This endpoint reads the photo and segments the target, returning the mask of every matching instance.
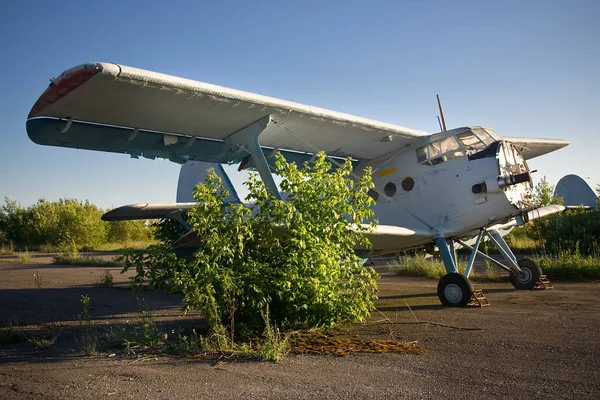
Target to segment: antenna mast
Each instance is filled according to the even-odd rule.
[[[447,130],[443,112],[439,95],[436,95],[439,109],[441,118],[441,125],[442,131],[446,131]],[[439,116],[438,118],[438,123],[439,121]]]

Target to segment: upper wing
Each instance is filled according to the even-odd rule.
[[[569,142],[565,140],[559,139],[526,138],[503,138],[506,140],[513,143],[519,148],[525,159],[531,159],[540,156],[567,146]]]
[[[214,142],[213,147],[218,147],[226,137],[268,115],[289,130],[275,128],[264,132],[260,138],[261,146],[310,153],[322,150],[333,156],[368,160],[404,147],[427,133],[421,131],[332,111],[227,88],[115,64],[94,63],[79,66],[66,71],[53,81],[32,108],[28,118],[45,117],[73,119],[80,135],[65,135],[68,131],[62,121],[61,135],[55,127],[47,128],[54,120],[43,119],[35,124],[28,124],[28,132],[33,141],[53,145],[132,153],[145,155],[147,149],[151,156],[162,156],[159,146],[168,147],[182,142],[176,135],[204,138]],[[216,150],[194,157],[194,142],[190,140],[186,155],[184,150],[177,154],[178,158],[215,162],[215,158],[207,159]],[[136,140],[139,133],[143,133],[154,144],[142,143],[141,149]],[[96,136],[92,143],[85,137],[88,133]],[[114,129],[123,129],[118,138]]]

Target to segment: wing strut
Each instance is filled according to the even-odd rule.
[[[230,135],[224,139],[224,142],[230,144],[232,149],[232,153],[234,154],[242,150],[244,150],[250,153],[255,167],[258,171],[263,181],[271,192],[279,199],[281,198],[278,188],[272,175],[268,164],[259,142],[259,136],[270,127],[275,125],[270,115],[268,115],[246,127]]]

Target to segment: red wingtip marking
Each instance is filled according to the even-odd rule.
[[[98,65],[85,65],[74,69],[63,72],[58,78],[53,81],[36,102],[29,113],[29,118],[40,115],[44,109],[53,104],[92,78],[94,75],[102,70]]]

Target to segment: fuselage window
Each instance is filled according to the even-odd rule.
[[[396,186],[394,183],[390,182],[386,184],[384,188],[384,192],[388,197],[392,197],[395,195],[396,191]]]
[[[401,185],[402,187],[405,191],[411,191],[414,187],[415,183],[413,179],[411,177],[408,177],[404,178]]]
[[[377,201],[379,196],[379,194],[376,190],[372,189],[370,189],[367,194],[371,197],[372,197],[374,201]]]

